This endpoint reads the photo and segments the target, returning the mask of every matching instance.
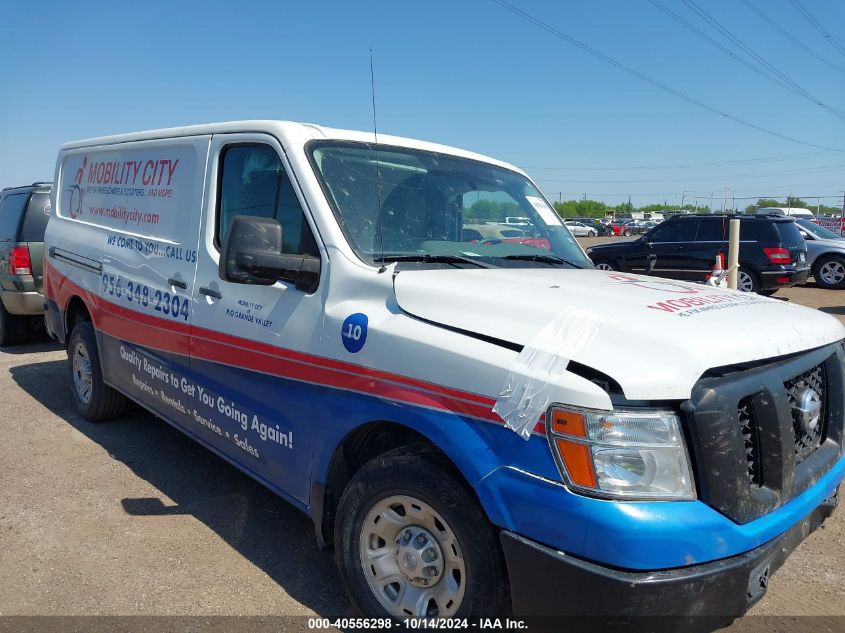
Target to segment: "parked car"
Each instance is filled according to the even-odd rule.
[[[598,235],[598,230],[581,222],[573,220],[565,221],[565,225],[575,237],[594,237]]]
[[[630,231],[631,229],[630,224],[636,221],[631,219],[626,219],[620,220],[613,221],[610,225],[614,235],[619,236],[625,235],[626,236],[631,235]]]
[[[596,230],[597,235],[602,237],[612,235],[613,233],[609,225],[593,218],[574,218],[574,220],[582,223]]]
[[[647,231],[647,221],[634,219],[632,220],[628,220],[621,224],[620,223],[618,233],[614,227],[614,235],[630,236],[642,234]]]
[[[549,250],[550,244],[546,238],[533,231],[534,226],[528,222],[518,225],[506,225],[491,223],[485,224],[470,224],[464,225],[461,240],[475,244],[490,245],[501,243],[510,243],[523,244]]]
[[[818,225],[814,222],[802,218],[795,220],[800,232],[805,241],[807,252],[807,262],[810,267],[812,276],[820,287],[830,289],[845,289],[845,239],[836,233]]]
[[[14,345],[22,342],[30,331],[43,325],[44,300],[41,294],[43,277],[42,266],[45,230],[50,214],[50,197],[51,183],[37,182],[31,185],[7,188],[0,192],[0,346]]]
[[[767,215],[738,216],[705,214],[696,215],[691,214],[674,217],[666,220],[637,240],[590,247],[587,252],[598,269],[645,273],[660,277],[704,282],[712,270],[718,253],[726,254],[728,245],[728,220],[735,216],[741,219],[738,281],[738,290],[770,294],[779,289],[805,282],[811,270],[806,260],[807,248],[794,219],[785,216]]]
[[[648,630],[704,622],[713,629],[740,615],[763,596],[769,576],[833,510],[844,477],[845,325],[821,311],[700,285],[597,270],[530,179],[516,167],[459,149],[409,139],[285,122],[246,121],[156,130],[64,144],[56,160],[55,208],[46,232],[45,285],[48,331],[66,347],[69,394],[77,413],[92,423],[116,417],[134,400],[310,516],[319,546],[333,546],[340,577],[356,610],[385,629],[419,617],[434,628],[475,616],[591,616]],[[533,236],[547,240],[548,249],[507,242],[464,241],[460,205],[483,195],[522,209]]]

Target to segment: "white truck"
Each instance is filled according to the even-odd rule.
[[[45,286],[48,331],[67,346],[72,397],[80,413],[93,423],[120,415],[128,398],[136,401],[310,515],[320,545],[332,546],[353,603],[367,616],[401,620],[502,614],[625,617],[713,615],[726,620],[743,613],[764,594],[769,576],[795,547],[832,512],[844,472],[843,326],[830,315],[764,297],[676,281],[596,270],[544,197],[524,172],[500,161],[433,143],[287,122],[249,121],[158,130],[68,143],[59,152],[45,249]],[[462,218],[480,200],[519,206],[532,240],[479,239]]]

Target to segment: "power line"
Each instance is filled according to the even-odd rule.
[[[748,128],[791,142],[811,147],[839,152],[845,151],[841,148],[831,147],[807,142],[763,127],[720,110],[670,87],[612,58],[568,35],[537,18],[512,5],[504,0],[491,0],[507,10],[588,53],[608,63],[629,74],[689,103]]]
[[[809,54],[838,72],[845,74],[845,69],[841,68],[813,50],[766,14],[750,0],[742,0],[746,5],[762,19],[783,36],[792,41],[795,45]]]
[[[658,0],[649,0],[652,4],[674,20],[730,57],[764,78],[799,96],[804,97],[844,121],[845,117],[805,91],[794,86],[794,82],[788,82],[775,76],[744,59],[722,44],[699,29],[694,25],[670,9]]]
[[[658,178],[627,180],[598,180],[566,179],[536,179],[540,182],[569,182],[591,184],[628,184],[658,182],[703,182],[732,181],[742,179],[749,179],[778,176],[812,174],[824,172],[845,170],[845,164],[832,166],[808,169],[768,172],[730,175],[724,176],[686,178]]]
[[[682,0],[684,3],[715,29],[721,33],[748,55],[772,73],[799,94],[841,120],[845,120],[845,116],[807,91],[776,68],[764,58],[744,43],[718,21],[701,8],[694,0]]]
[[[732,165],[741,165],[785,161],[833,156],[839,154],[835,152],[822,152],[818,153],[807,153],[778,156],[711,162],[638,166],[587,167],[581,166],[522,166],[526,170],[549,170],[572,171],[624,171],[670,169],[685,169],[705,167],[718,167]]]
[[[790,0],[793,5],[806,20],[809,23],[841,54],[845,57],[845,48],[831,36],[811,14],[807,10],[801,3],[799,0]]]
[[[610,193],[588,192],[589,195],[606,198],[619,198],[626,199],[630,197],[635,198],[662,197],[666,198],[686,196],[690,200],[710,199],[712,195],[714,200],[724,193],[720,191],[706,192],[691,191],[687,190],[674,192],[640,193],[622,193],[616,192]],[[782,192],[748,196],[730,195],[734,200],[783,199],[790,197]],[[843,197],[843,193],[831,195],[798,195],[792,194],[791,197],[806,200],[821,200],[830,199],[841,201]],[[562,196],[573,196],[564,201],[566,202],[583,200],[584,192],[562,192],[544,191],[548,197]]]

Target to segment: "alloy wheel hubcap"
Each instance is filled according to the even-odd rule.
[[[72,359],[72,367],[74,387],[78,398],[86,404],[91,400],[93,378],[90,358],[84,345],[80,342],[74,348]]]
[[[454,532],[433,508],[421,500],[405,495],[395,495],[376,502],[365,518],[360,535],[359,550],[364,575],[371,590],[383,607],[394,617],[450,617],[456,613],[464,597],[466,582],[465,563]]]
[[[754,284],[752,279],[749,274],[743,271],[739,271],[737,279],[737,286],[739,291],[746,292],[752,292],[754,288]]]
[[[845,280],[845,265],[839,261],[829,261],[822,265],[820,269],[820,275],[823,281],[828,284],[833,285],[840,284],[844,278]]]
[[[606,271],[612,271],[613,269],[611,266],[605,263],[599,263],[595,265],[595,269]]]

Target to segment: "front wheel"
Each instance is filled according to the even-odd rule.
[[[93,325],[89,322],[79,322],[74,328],[69,338],[68,347],[69,367],[72,396],[76,407],[81,416],[92,423],[117,417],[123,413],[127,404],[126,398],[103,381],[98,350]]]
[[[830,256],[825,258],[820,262],[816,264],[814,275],[816,282],[821,288],[830,289],[841,289],[845,288],[845,258],[837,256]]]
[[[587,237],[596,237],[597,233],[595,232],[597,231],[591,230],[587,232]]]
[[[335,528],[336,557],[341,576],[356,607],[366,617],[409,618],[495,616],[507,614],[509,598],[504,560],[496,533],[477,501],[444,460],[432,451],[421,447],[397,449],[371,460],[355,474],[341,497]]]
[[[623,232],[623,236],[630,236],[631,234],[632,233],[628,230],[626,230]]]

